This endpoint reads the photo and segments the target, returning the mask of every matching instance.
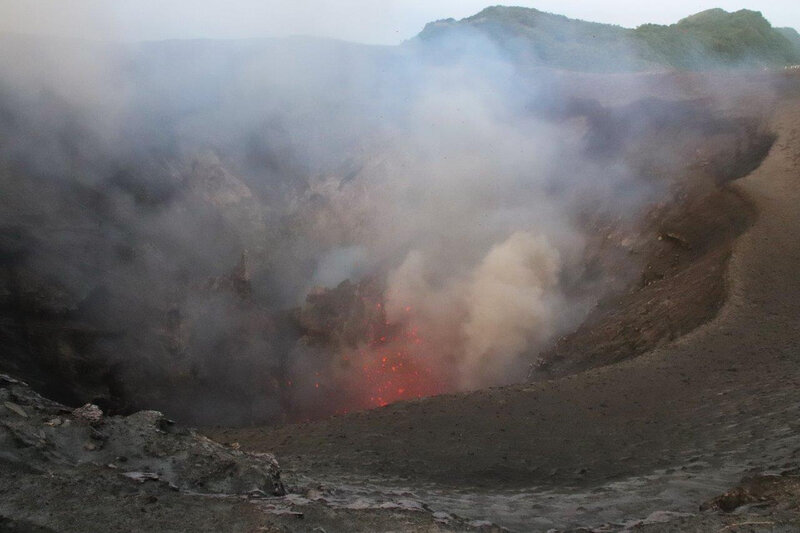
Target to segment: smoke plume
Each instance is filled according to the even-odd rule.
[[[652,163],[677,160],[674,146],[647,154],[625,144],[650,132],[647,116],[623,119],[579,94],[591,81],[569,88],[561,73],[522,69],[488,41],[469,35],[466,55],[463,41],[431,51],[417,42],[398,47],[374,47],[305,38],[235,41],[174,41],[120,44],[5,36],[0,47],[0,154],[3,337],[10,353],[6,364],[68,399],[105,401],[121,410],[146,405],[195,421],[238,423],[304,418],[437,393],[508,383],[557,335],[575,326],[601,297],[631,281],[639,266],[611,236],[630,234],[642,206],[664,196],[664,184],[648,177]],[[629,102],[639,89],[628,87]]]

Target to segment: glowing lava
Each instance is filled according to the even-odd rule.
[[[313,303],[317,314],[307,321],[316,327],[317,341],[328,342],[329,351],[324,348],[306,352],[317,356],[308,358],[289,376],[297,381],[297,387],[290,380],[286,382],[287,402],[293,411],[295,420],[308,420],[360,410],[382,407],[394,402],[415,399],[440,394],[448,390],[449,375],[437,354],[441,353],[424,338],[414,318],[411,307],[405,307],[388,320],[381,291],[371,291],[369,285],[363,284],[354,288],[348,285],[318,295]],[[349,298],[345,289],[356,292],[357,298]]]
[[[432,348],[423,339],[411,316],[412,309],[406,306],[404,315],[398,323],[391,323],[387,320],[382,304],[372,302],[372,308],[377,311],[377,319],[370,326],[372,341],[363,345],[356,350],[344,356],[350,367],[349,386],[345,408],[339,410],[340,414],[355,410],[382,407],[394,402],[425,397],[440,394],[447,389],[443,375],[429,354]]]
[[[441,392],[441,385],[430,363],[425,357],[424,344],[415,327],[401,331],[396,337],[381,336],[369,346],[359,349],[357,359],[360,365],[361,395],[366,407],[379,407],[401,400],[419,398],[436,394]]]

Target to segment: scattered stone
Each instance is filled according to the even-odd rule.
[[[717,510],[726,513],[730,513],[746,505],[765,503],[773,503],[777,501],[787,501],[796,502],[800,501],[800,476],[793,476],[761,475],[744,478],[738,486],[727,492],[701,505],[700,511]]]
[[[302,513],[284,505],[268,504],[260,508],[267,513],[274,515],[280,516],[287,515],[299,519],[303,519],[305,515]]]
[[[8,409],[20,416],[25,417],[23,418],[28,418],[28,414],[24,411],[22,407],[14,403],[9,401],[5,401],[3,405]]]
[[[83,406],[72,411],[73,417],[79,420],[81,420],[93,425],[101,423],[103,419],[103,412],[99,407],[90,403],[88,403]]]
[[[3,450],[6,460],[49,473],[60,468],[96,467],[108,472],[106,465],[123,465],[119,468],[126,471],[126,477],[142,482],[157,477],[166,484],[171,484],[181,491],[219,495],[238,495],[257,494],[280,496],[286,493],[280,478],[280,469],[273,455],[265,453],[250,453],[224,446],[190,430],[178,428],[159,411],[141,411],[128,416],[104,416],[99,407],[90,403],[73,410],[42,397],[22,383],[10,383],[0,388],[7,398],[13,398],[14,402],[0,402],[0,417],[0,433],[11,446]],[[71,415],[60,415],[65,411]]]
[[[255,489],[247,493],[248,498],[264,498],[268,497],[267,493],[259,489]]]
[[[5,374],[0,374],[0,382],[1,382],[12,385],[16,385],[18,384],[25,385],[25,383],[12,377]]]
[[[157,481],[160,479],[158,474],[150,472],[127,472],[122,474],[123,476],[141,483],[148,481]]]
[[[305,497],[310,500],[315,500],[320,499],[324,496],[320,490],[314,488],[310,488],[306,493]]]
[[[691,246],[688,240],[679,234],[674,232],[667,232],[659,235],[659,240],[668,240],[686,249],[691,249]]]

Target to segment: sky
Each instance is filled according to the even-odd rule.
[[[334,38],[372,44],[397,44],[416,35],[427,22],[450,17],[458,19],[471,15],[492,4],[492,0],[232,0],[222,1],[200,0],[0,0],[0,32],[8,32],[129,41],[181,38],[239,38],[305,35]],[[670,24],[690,14],[717,6],[730,11],[744,8],[761,11],[775,26],[789,26],[800,29],[800,11],[795,0],[752,0],[745,2],[722,0],[701,1],[675,0],[668,2],[565,0],[519,1],[506,4],[530,7],[575,18],[634,27],[646,22]]]

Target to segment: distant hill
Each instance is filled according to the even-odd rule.
[[[774,28],[759,12],[743,10],[732,13],[719,9],[711,9],[686,18],[671,26],[644,25],[634,30],[634,36],[642,42],[642,53],[657,63],[680,68],[702,68],[708,66],[782,66],[797,63],[800,59],[800,48],[781,31]]]
[[[778,67],[800,63],[800,34],[789,28],[776,29],[757,11],[742,10],[732,13],[719,9],[708,10],[686,18],[673,25],[646,24],[635,29],[571,19],[530,8],[494,6],[462,20],[447,19],[428,24],[414,41],[446,53],[462,53],[470,51],[469,44],[477,38],[488,39],[515,60],[528,64],[553,66],[575,70],[604,71],[648,70],[663,68],[690,69],[752,67]]]
[[[800,49],[800,33],[793,28],[775,28],[779,33],[785,37],[798,49]]]

